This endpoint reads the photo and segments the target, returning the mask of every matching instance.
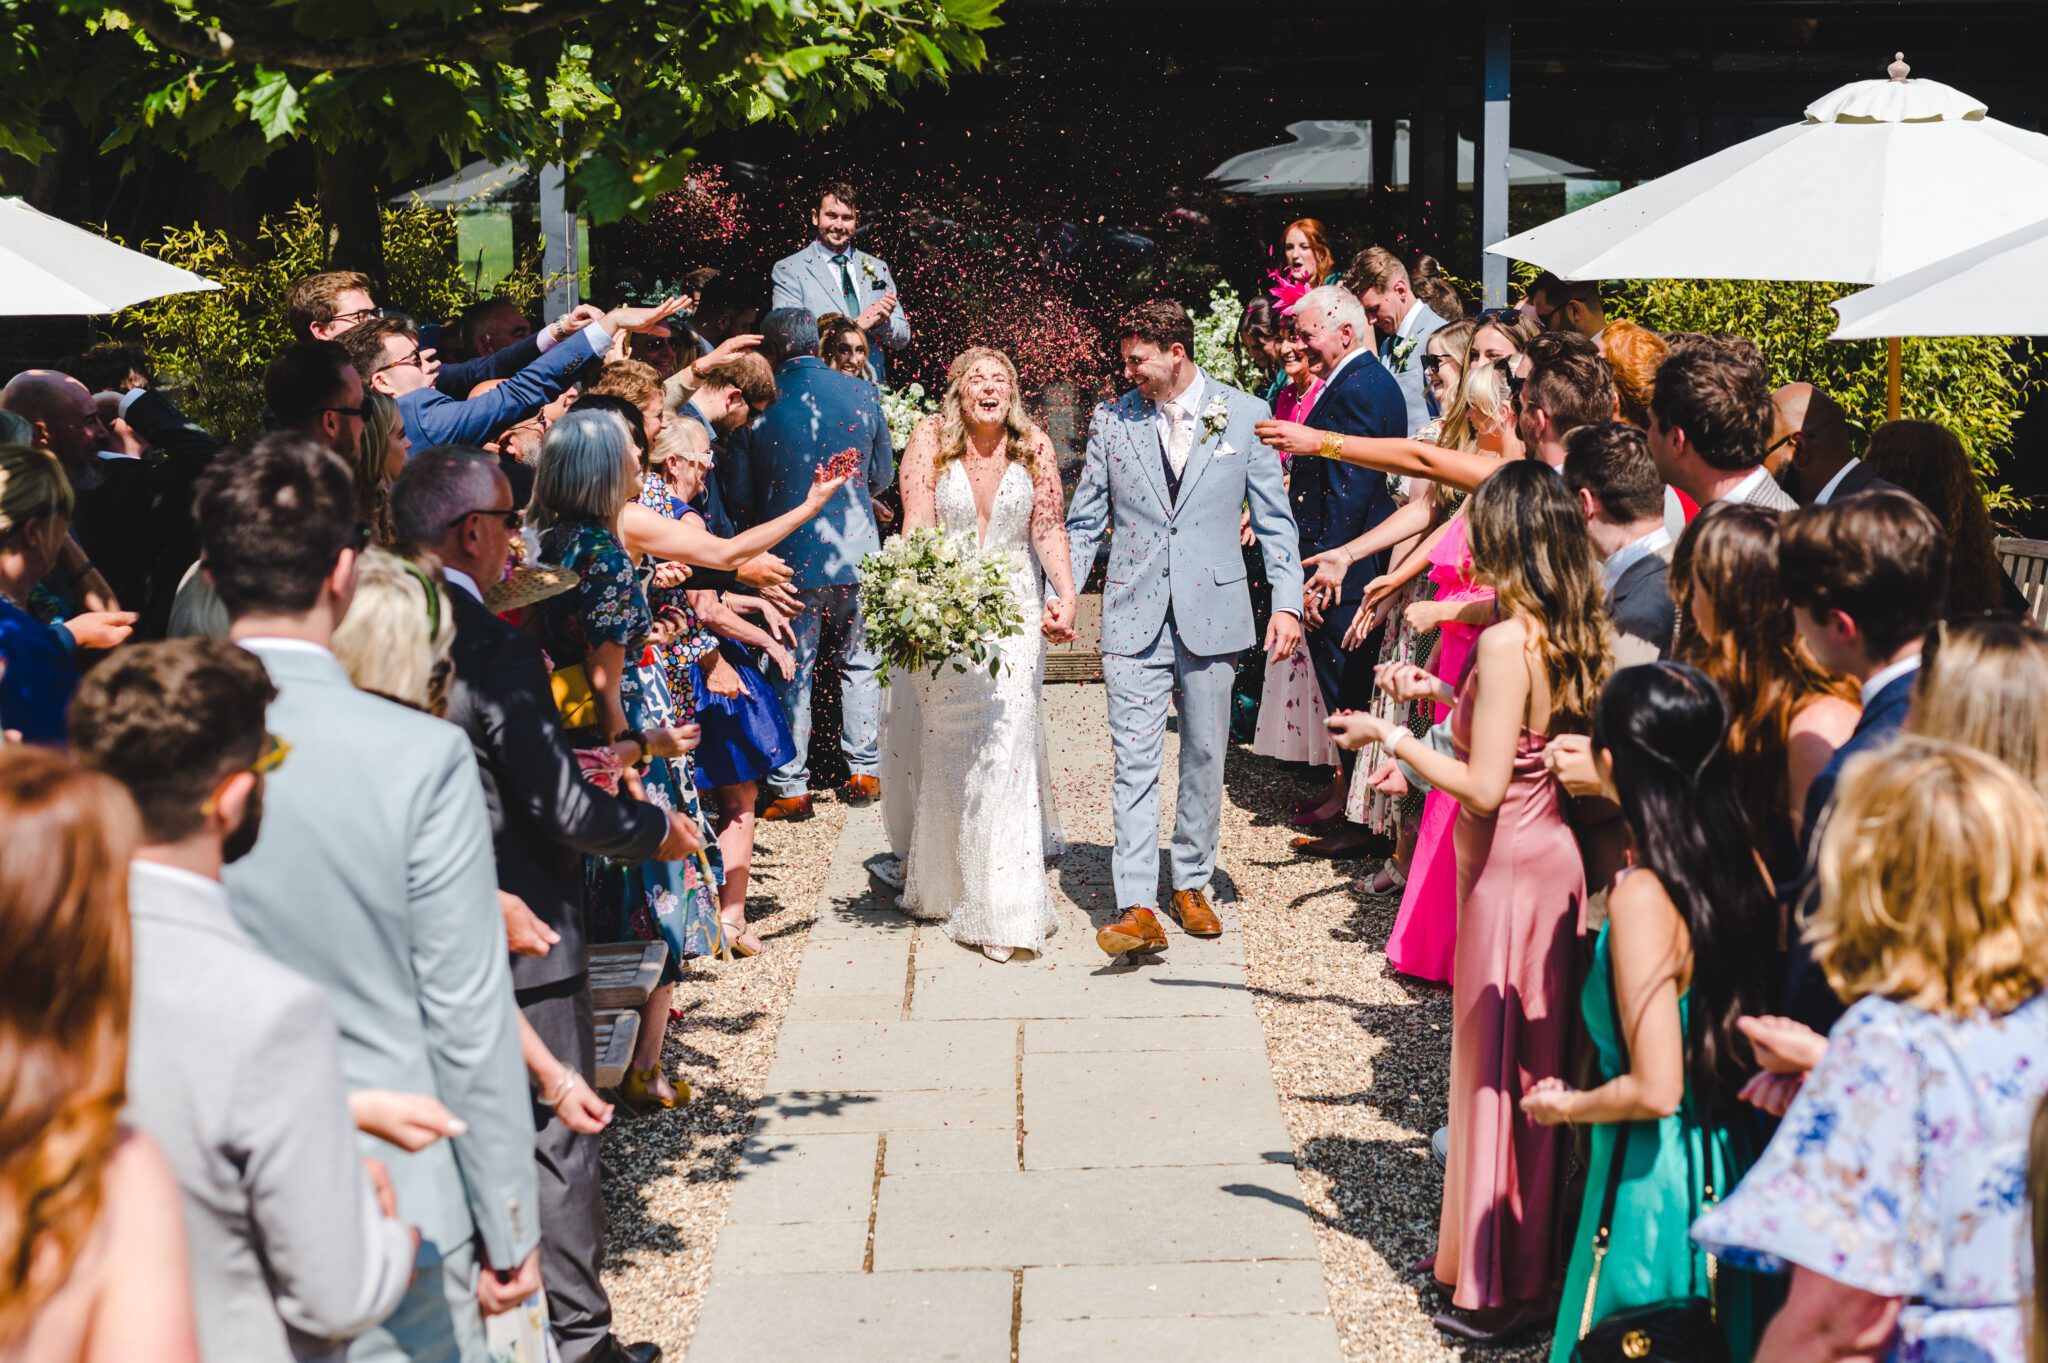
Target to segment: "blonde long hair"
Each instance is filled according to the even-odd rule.
[[[2001,760],[2048,798],[2048,728],[2039,718],[2048,708],[2048,635],[2028,621],[1990,617],[1940,624],[1926,646],[1926,657],[1915,687],[1908,727],[1917,734],[1961,743]]]
[[[1443,417],[1439,445],[1469,452],[1477,452],[1481,441],[1480,418],[1487,422],[1490,430],[1498,430],[1504,420],[1512,425],[1510,398],[1502,365],[1483,361],[1470,363],[1475,357],[1468,349],[1466,366],[1461,370],[1459,382]]]
[[[1471,494],[1464,511],[1475,578],[1496,590],[1501,617],[1516,616],[1527,624],[1544,670],[1551,698],[1550,734],[1587,730],[1612,661],[1604,589],[1585,520],[1557,472],[1536,459],[1506,462]]]
[[[436,716],[444,712],[452,674],[453,608],[441,580],[438,565],[429,555],[419,564],[384,549],[372,546],[359,557],[355,591],[348,610],[333,636],[333,651],[358,688]]]
[[[0,1339],[20,1339],[40,1308],[69,1276],[102,1209],[104,1171],[120,1140],[119,1117],[125,1098],[132,955],[128,908],[128,863],[143,834],[134,805],[118,782],[46,750],[16,744],[0,750],[0,814],[9,834],[0,840],[0,935],[8,943],[0,970],[0,1314]]]
[[[934,459],[934,478],[943,473],[950,462],[963,456],[966,449],[966,426],[961,392],[966,379],[975,366],[987,360],[1000,365],[1010,384],[1010,403],[1004,417],[1006,431],[1004,456],[1022,464],[1035,478],[1037,471],[1037,445],[1035,429],[1025,410],[1017,372],[1010,358],[999,349],[977,346],[963,351],[949,367],[946,390],[941,402],[938,446]]]

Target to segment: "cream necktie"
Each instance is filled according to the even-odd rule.
[[[1188,415],[1178,403],[1169,401],[1163,407],[1169,423],[1167,454],[1169,464],[1176,478],[1184,475],[1192,444]]]

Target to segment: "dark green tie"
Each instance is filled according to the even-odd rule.
[[[857,319],[861,311],[861,306],[848,265],[848,256],[844,252],[831,256],[831,262],[838,266],[846,312],[849,319]]]

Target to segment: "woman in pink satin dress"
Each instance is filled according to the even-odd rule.
[[[1500,620],[1481,634],[1465,679],[1455,691],[1413,664],[1389,673],[1396,694],[1453,703],[1454,756],[1437,751],[1387,720],[1352,713],[1332,718],[1331,727],[1346,748],[1376,741],[1460,805],[1454,836],[1458,867],[1458,919],[1453,968],[1454,1005],[1448,1157],[1434,1270],[1458,1310],[1436,1317],[1440,1329],[1474,1343],[1500,1340],[1542,1317],[1565,1269],[1556,1234],[1566,1141],[1560,1128],[1539,1126],[1520,1111],[1519,1098],[1535,1081],[1568,1073],[1577,997],[1577,933],[1586,886],[1578,847],[1565,818],[1565,794],[1544,768],[1543,752],[1554,734],[1585,730],[1609,665],[1603,586],[1584,520],[1556,472],[1537,461],[1515,461],[1482,482],[1465,509],[1474,580],[1495,589]]]

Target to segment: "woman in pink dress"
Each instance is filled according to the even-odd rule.
[[[1412,664],[1388,670],[1395,695],[1452,702],[1455,755],[1438,751],[1387,720],[1367,715],[1337,715],[1330,726],[1347,749],[1375,741],[1461,805],[1455,831],[1459,879],[1448,1154],[1434,1272],[1458,1309],[1436,1317],[1439,1328],[1471,1342],[1498,1342],[1541,1319],[1560,1284],[1565,1264],[1558,1254],[1559,1188],[1567,1144],[1561,1128],[1540,1126],[1520,1110],[1520,1097],[1535,1082],[1567,1073],[1577,995],[1577,930],[1586,887],[1578,847],[1565,818],[1565,794],[1544,768],[1543,751],[1558,732],[1585,731],[1609,662],[1603,586],[1584,520],[1557,474],[1539,461],[1515,461],[1483,481],[1466,508],[1474,579],[1495,589],[1500,620],[1479,638],[1466,679],[1455,691]]]
[[[1297,649],[1284,661],[1267,660],[1252,751],[1262,756],[1319,767],[1338,768],[1338,755],[1325,727],[1326,711],[1306,649]],[[1284,385],[1275,398],[1275,410],[1290,419],[1306,414],[1319,394],[1323,382],[1309,371],[1308,353],[1289,322],[1278,343]]]

